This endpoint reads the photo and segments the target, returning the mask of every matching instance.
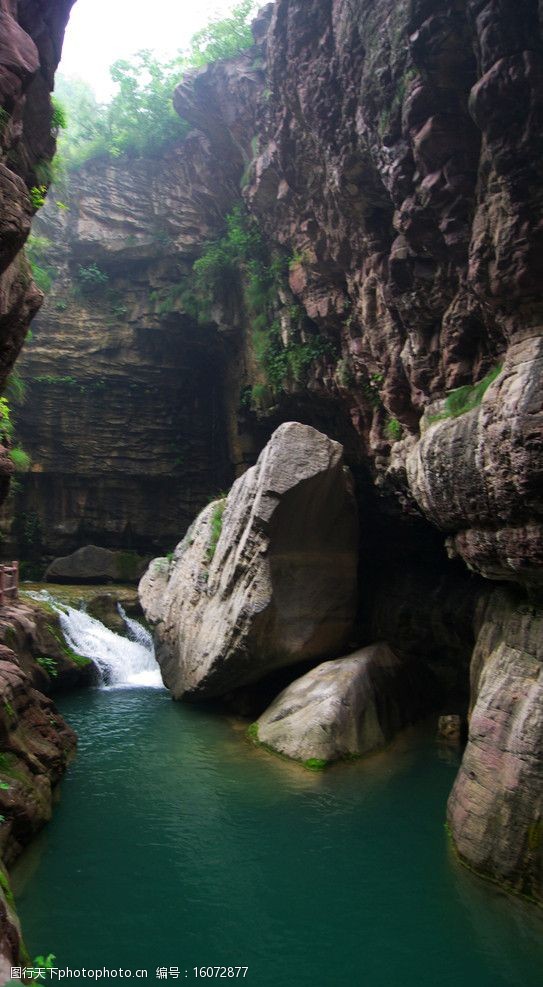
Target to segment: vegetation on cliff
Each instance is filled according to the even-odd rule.
[[[303,310],[296,305],[285,306],[281,299],[289,296],[287,275],[289,263],[287,255],[278,251],[270,252],[255,218],[249,215],[243,205],[239,204],[226,216],[224,236],[209,243],[193,266],[193,277],[181,297],[186,309],[202,324],[210,319],[213,305],[222,301],[232,289],[232,284],[239,284],[251,328],[253,351],[260,379],[251,389],[249,399],[257,407],[266,399],[266,392],[273,396],[278,394],[289,380],[302,381],[313,360],[330,354],[334,350],[333,340],[321,334],[303,331]],[[282,338],[280,311],[294,330],[286,341]]]
[[[98,102],[90,86],[81,80],[58,77],[56,85],[57,100],[54,105],[54,126],[66,128],[59,139],[59,160],[63,168],[74,169],[93,158],[107,156],[156,154],[185,136],[189,127],[174,111],[172,103],[173,90],[188,70],[202,67],[212,61],[233,56],[253,43],[249,21],[258,4],[253,0],[240,0],[226,17],[214,19],[194,35],[187,50],[168,61],[161,60],[150,50],[141,50],[130,60],[117,60],[109,72],[118,89],[111,102],[102,105]]]

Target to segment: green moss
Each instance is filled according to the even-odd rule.
[[[11,719],[15,719],[15,712],[12,703],[8,700],[4,700],[3,706],[6,713]]]
[[[247,729],[246,734],[248,738],[254,742],[258,742],[258,722],[253,722]]]
[[[218,501],[213,508],[210,525],[211,532],[210,539],[206,552],[208,564],[213,560],[222,530],[223,517],[226,504],[226,497]]]
[[[443,412],[428,417],[428,422],[432,423],[452,417],[458,417],[472,410],[481,404],[484,395],[489,386],[497,379],[502,369],[502,363],[494,368],[483,378],[475,384],[467,385],[452,390],[445,399]]]
[[[15,903],[13,893],[10,885],[9,880],[6,874],[0,866],[0,887],[4,893],[5,898],[11,908],[15,909]]]
[[[320,771],[325,769],[329,764],[328,760],[317,758],[310,758],[302,762],[305,769],[313,771]]]
[[[56,628],[51,624],[47,624],[48,631],[53,635],[65,657],[76,665],[81,668],[86,667],[91,664],[91,660],[77,653],[67,645],[60,629]]]
[[[36,210],[40,209],[45,203],[45,198],[47,191],[46,185],[39,185],[31,188],[29,194],[33,208]]]
[[[31,465],[31,458],[22,447],[16,446],[9,451],[9,456],[14,465],[17,472],[28,472]]]
[[[385,427],[385,432],[388,439],[392,442],[398,441],[402,438],[403,432],[403,428],[400,422],[395,418],[391,418],[387,423]]]
[[[35,659],[37,664],[45,670],[50,677],[54,678],[58,677],[58,666],[57,662],[54,658],[46,656],[40,656]]]

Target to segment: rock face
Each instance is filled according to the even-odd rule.
[[[165,683],[176,698],[200,698],[218,696],[248,682],[255,681],[276,668],[341,652],[352,634],[356,608],[357,520],[351,478],[343,463],[342,447],[310,427],[289,422],[279,428],[261,454],[256,465],[235,482],[225,503],[215,502],[204,510],[175,552],[171,565],[165,560],[155,560],[140,584],[140,597],[147,619],[155,625],[158,659]]]
[[[43,296],[32,281],[28,264],[22,251],[36,208],[31,196],[32,189],[38,190],[44,183],[43,173],[55,152],[55,138],[51,126],[53,112],[49,96],[53,86],[54,72],[60,58],[64,29],[74,0],[55,0],[45,5],[38,0],[29,0],[23,3],[16,0],[4,0],[0,5],[0,384],[4,383],[21,349],[30,321],[40,306]],[[0,504],[7,492],[9,477],[13,471],[10,459],[0,455]]]
[[[492,878],[502,885],[543,904],[543,612],[524,602],[520,596],[499,589],[480,608],[478,638],[472,661],[472,709],[469,726],[469,739],[459,774],[449,800],[448,819],[455,844],[462,859],[479,872]]]
[[[0,782],[0,811],[2,818],[0,829],[0,859],[9,865],[37,832],[51,817],[55,790],[76,748],[76,736],[58,713],[52,701],[34,688],[30,677],[24,672],[14,651],[0,643]],[[10,979],[9,966],[25,964],[28,960],[6,871],[0,862],[0,976],[5,983]]]
[[[55,559],[48,568],[45,574],[46,581],[61,583],[96,583],[119,582],[138,582],[147,566],[147,562],[134,553],[128,552],[115,552],[95,546],[89,545],[79,549],[71,555],[61,558]]]
[[[204,138],[193,138],[184,151],[173,147],[163,159],[132,161],[129,167],[113,162],[92,162],[71,179],[64,209],[48,201],[36,229],[50,244],[40,264],[54,273],[52,289],[33,327],[33,337],[17,367],[27,386],[27,397],[17,414],[18,435],[33,459],[32,473],[22,478],[16,508],[4,533],[24,558],[63,556],[88,543],[154,553],[172,548],[202,505],[234,478],[228,452],[229,410],[223,387],[226,353],[237,348],[227,333],[219,336],[186,314],[182,300],[187,275],[203,240],[217,235],[222,215],[230,203],[228,175],[219,176],[217,163],[204,160],[200,145]],[[187,156],[189,146],[201,183],[214,188],[214,198],[198,197]],[[87,271],[98,272],[96,284],[83,278]]]
[[[66,645],[58,614],[44,601],[40,604],[21,599],[3,606],[0,610],[0,643],[16,653],[19,665],[36,690],[49,693],[61,689],[90,684],[94,679],[92,662],[76,654]]]
[[[286,688],[258,720],[255,739],[276,751],[296,760],[332,761],[351,755],[362,755],[384,747],[400,728],[413,721],[430,705],[432,697],[431,680],[423,667],[401,659],[384,643],[378,643],[355,652],[349,656],[321,664]]]
[[[0,727],[0,739],[3,755],[0,771],[1,778],[10,787],[0,791],[0,807],[7,821],[0,829],[0,855],[9,864],[29,841],[33,834],[51,818],[54,788],[62,776],[70,757],[75,752],[76,736],[58,713],[51,700],[33,688],[29,678],[20,667],[15,653],[4,646],[0,647],[0,688],[3,699]]]

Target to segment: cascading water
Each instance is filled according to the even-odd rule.
[[[155,656],[153,642],[150,634],[134,620],[126,616],[120,607],[120,611],[129,631],[129,638],[120,636],[103,625],[100,621],[81,610],[67,607],[59,612],[61,626],[68,644],[79,654],[92,659],[99,671],[104,686],[113,687],[162,687],[163,683]]]
[[[92,660],[98,670],[102,687],[110,688],[142,687],[163,688],[159,667],[156,661],[152,636],[138,621],[128,617],[119,603],[118,608],[127,628],[128,637],[124,637],[109,629],[97,619],[85,612],[59,602],[45,590],[37,596],[42,599],[46,599],[58,614],[64,635],[69,646],[77,653]]]

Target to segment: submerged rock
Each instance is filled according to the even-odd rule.
[[[480,606],[478,638],[472,661],[472,709],[469,726],[469,739],[448,806],[448,820],[455,844],[462,860],[487,877],[543,903],[543,612],[504,590],[498,590]]]
[[[275,668],[340,653],[349,641],[355,619],[357,558],[357,516],[350,473],[343,464],[343,447],[309,426],[293,422],[279,426],[254,466],[235,482],[226,501],[216,501],[201,513],[177,549],[172,562],[156,559],[140,583],[140,597],[147,619],[155,625],[157,655],[165,683],[175,697],[212,698],[260,678]]]
[[[332,761],[348,756],[365,754],[383,747],[400,728],[413,721],[429,706],[434,694],[433,680],[424,666],[404,660],[394,653],[386,643],[380,642],[364,648],[340,659],[324,662],[287,687],[257,721],[257,740],[278,752],[301,761]]]
[[[48,568],[45,574],[45,578],[48,582],[71,583],[137,582],[141,576],[147,563],[145,559],[130,551],[112,551],[101,547],[89,545],[81,548],[70,555],[55,559]]]
[[[463,722],[461,716],[457,714],[446,714],[439,717],[437,735],[439,740],[452,746],[459,746],[462,741]]]

